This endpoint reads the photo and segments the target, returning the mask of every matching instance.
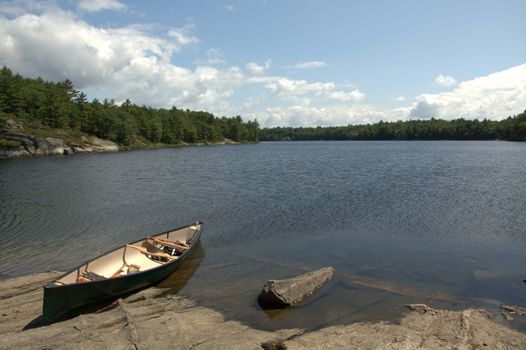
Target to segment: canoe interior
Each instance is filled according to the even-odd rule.
[[[86,272],[91,273],[106,279],[123,277],[127,275],[146,271],[181,258],[171,250],[167,252],[162,244],[144,237],[144,239],[128,244],[140,248],[138,249],[125,245],[98,257],[70,272],[66,274],[54,282],[55,285],[68,285],[81,283],[85,282],[82,277]],[[193,240],[201,228],[201,223],[198,222],[194,224],[149,237],[162,239],[189,245],[194,244]],[[169,254],[172,258],[162,258],[163,254]],[[160,254],[161,258],[147,253]],[[177,254],[184,254],[184,248]]]

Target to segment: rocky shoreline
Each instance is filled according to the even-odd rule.
[[[168,290],[153,287],[114,302],[101,309],[60,322],[48,324],[41,317],[42,295],[42,285],[58,276],[59,272],[49,272],[0,281],[0,349],[67,349],[72,348],[95,349],[288,349],[454,349],[526,349],[526,335],[496,322],[493,316],[486,311],[469,309],[461,311],[436,310],[424,305],[409,305],[408,312],[398,324],[382,322],[374,323],[356,323],[348,325],[333,326],[310,332],[299,329],[287,329],[270,332],[251,328],[237,321],[227,320],[217,311],[197,305],[192,301],[173,294]]]
[[[0,141],[4,140],[8,144],[4,145],[0,144],[0,159],[46,156],[69,155],[80,153],[114,152],[122,150],[128,150],[129,148],[119,146],[117,143],[107,140],[98,138],[94,136],[82,135],[77,141],[71,142],[67,142],[63,139],[56,137],[44,137],[36,136],[24,131],[24,125],[9,118],[9,120],[7,120],[3,129],[0,128]],[[175,145],[162,145],[163,147],[217,145],[237,144],[239,143],[229,139],[224,140],[212,143],[195,143],[193,144],[183,143]],[[157,148],[159,147],[145,145],[143,148]]]
[[[20,146],[13,148],[0,148],[0,158],[13,158],[39,156],[60,155],[67,155],[77,153],[108,152],[119,151],[119,146],[114,142],[93,137],[89,138],[82,136],[81,142],[74,144],[68,144],[63,140],[58,138],[48,137],[44,138],[26,134],[20,132],[16,132],[5,130],[0,130],[0,138],[11,141],[18,142]]]

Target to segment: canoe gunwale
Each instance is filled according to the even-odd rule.
[[[56,284],[55,281],[59,280],[74,271],[79,269],[89,263],[93,261],[118,250],[129,244],[133,244],[144,241],[148,236],[138,240],[124,244],[113,249],[114,250],[107,251],[95,257],[85,261],[52,281],[49,282],[43,286],[44,289],[65,288],[75,285],[81,284],[84,285],[94,285],[107,282],[108,280],[119,279],[125,279],[131,276],[139,276],[179,262],[185,258],[193,249],[193,248],[200,240],[200,236],[202,229],[203,221],[196,221],[194,223],[171,229],[154,235],[155,236],[172,233],[171,232],[183,229],[188,228],[194,225],[200,225],[193,238],[189,248],[175,259],[164,263],[146,270],[133,273],[134,274],[111,278],[107,278],[103,280],[88,281],[80,283]]]

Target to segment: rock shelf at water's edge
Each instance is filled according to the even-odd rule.
[[[276,348],[287,349],[346,349],[350,348],[389,349],[526,349],[526,335],[496,322],[487,311],[470,309],[461,311],[436,310],[429,307],[415,307],[396,324],[382,322],[374,323],[359,323],[329,327],[306,333],[300,329],[288,329],[271,332],[254,329],[235,321],[227,321],[221,313],[198,305],[187,299],[171,294],[168,290],[153,287],[119,300],[100,310],[48,325],[41,319],[42,285],[58,277],[59,273],[49,272],[4,280],[0,282],[0,349],[10,349],[14,347],[21,349],[64,349],[68,348],[98,349],[248,349]]]

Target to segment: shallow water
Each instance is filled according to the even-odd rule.
[[[222,311],[228,316],[261,328],[304,327],[312,329],[335,323],[397,319],[403,311],[401,305],[411,302],[423,302],[439,307],[454,308],[482,306],[496,311],[500,303],[526,305],[526,214],[526,143],[496,142],[290,142],[232,146],[196,147],[0,161],[0,277],[6,277],[53,269],[66,270],[113,247],[144,236],[199,220],[205,221],[201,247],[179,271],[162,284],[181,294]],[[287,277],[326,265],[336,267],[335,278],[315,296],[297,309],[280,311],[263,311],[257,306],[256,297],[266,279]]]

